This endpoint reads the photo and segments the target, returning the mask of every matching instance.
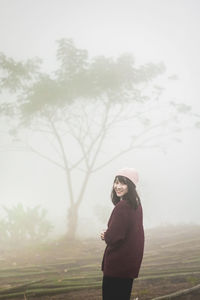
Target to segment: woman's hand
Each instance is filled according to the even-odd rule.
[[[100,234],[101,240],[105,240],[104,235],[105,234],[106,230],[102,231]]]

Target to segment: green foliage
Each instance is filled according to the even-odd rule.
[[[39,58],[32,59],[25,62],[18,62],[11,58],[7,57],[2,53],[0,53],[0,64],[1,72],[0,83],[0,87],[3,89],[7,89],[12,92],[16,92],[19,89],[23,88],[27,81],[33,80],[34,76],[39,72],[41,61]]]
[[[56,104],[59,99],[59,88],[58,84],[47,75],[40,75],[37,81],[33,83],[31,87],[27,90],[26,95],[24,95],[24,101],[21,106],[21,110],[22,114],[26,115],[30,115],[35,113],[35,112],[39,111],[43,108],[48,105],[51,106]]]
[[[80,73],[87,69],[88,63],[88,54],[86,50],[84,50],[76,48],[72,39],[62,39],[58,41],[57,59],[60,64],[60,68],[57,71],[58,78],[61,80],[66,80],[72,79],[75,75]]]
[[[195,285],[199,283],[199,278],[198,278],[194,276],[190,276],[186,277],[187,282],[193,284],[191,285]]]
[[[22,116],[29,116],[34,114],[43,110],[47,111],[50,108],[62,107],[73,103],[78,100],[87,101],[95,100],[102,97],[105,100],[113,104],[119,101],[132,101],[134,96],[141,95],[141,84],[146,84],[164,72],[165,68],[163,64],[146,64],[136,68],[133,56],[130,54],[124,54],[115,59],[109,57],[101,56],[89,58],[87,50],[77,48],[72,39],[62,39],[58,41],[57,56],[58,67],[56,71],[48,74],[41,71],[40,68],[41,60],[37,59],[28,60],[24,62],[18,62],[11,58],[6,57],[3,53],[0,56],[0,68],[2,75],[0,79],[0,85],[2,89],[6,89],[13,93],[17,93],[18,97],[17,106]],[[123,97],[126,93],[132,93],[132,97]]]
[[[192,107],[183,103],[176,103],[172,101],[171,100],[170,104],[176,107],[177,111],[177,112],[182,113],[186,113],[190,111],[191,111]]]
[[[27,245],[31,245],[35,243],[42,242],[46,240],[50,231],[52,230],[52,226],[48,220],[46,220],[46,210],[42,209],[38,206],[31,208],[30,207],[24,208],[23,204],[19,204],[11,208],[3,207],[4,211],[6,212],[6,216],[0,220],[0,242],[1,246],[8,247],[13,247],[11,246],[19,247]]]

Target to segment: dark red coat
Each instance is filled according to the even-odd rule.
[[[143,222],[142,207],[141,205],[135,210],[130,206],[126,200],[122,200],[118,202],[113,210],[108,223],[108,228],[104,236],[107,246],[105,250],[103,259],[102,264],[102,269],[105,276],[125,278],[137,278],[142,260],[143,256],[144,244],[144,237]]]

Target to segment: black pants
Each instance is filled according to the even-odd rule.
[[[133,283],[133,279],[129,278],[122,278],[108,277],[104,276],[103,279],[102,288],[103,300],[130,300],[131,292]]]

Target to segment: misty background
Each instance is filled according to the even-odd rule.
[[[88,0],[84,1],[14,0],[0,0],[0,52],[17,60],[23,60],[35,57],[42,57],[44,70],[48,72],[55,69],[56,59],[56,40],[64,38],[71,38],[78,48],[86,49],[91,57],[101,55],[109,57],[117,57],[124,53],[132,53],[138,65],[163,62],[166,67],[165,77],[171,77],[176,79],[169,82],[164,79],[158,79],[158,83],[165,87],[163,99],[171,101],[180,102],[192,107],[196,123],[200,118],[199,94],[200,63],[199,55],[200,45],[200,20],[199,16],[200,6],[199,1],[172,0],[108,1]],[[110,200],[110,193],[116,169],[126,166],[134,167],[138,170],[140,178],[138,189],[143,204],[145,228],[180,223],[199,223],[199,193],[200,163],[199,159],[200,145],[199,141],[200,131],[196,128],[179,133],[181,142],[177,142],[169,137],[165,142],[165,147],[161,149],[137,149],[122,156],[97,172],[91,177],[79,211],[79,228],[78,233],[80,237],[98,236],[100,231],[106,227],[107,220],[113,207]],[[48,210],[48,218],[54,226],[54,232],[60,234],[66,231],[66,218],[69,205],[67,198],[67,190],[63,173],[57,168],[36,155],[25,151],[15,151],[5,131],[8,126],[7,122],[1,121],[0,184],[0,204],[9,207],[21,202],[26,206],[40,205]],[[117,128],[113,134],[115,140],[112,147],[118,147],[127,139],[130,131],[134,133],[134,128],[126,122],[126,126]],[[107,147],[107,155],[112,154],[112,148]],[[79,172],[73,185],[80,180]],[[10,96],[3,94],[2,99]],[[0,215],[5,214],[2,208]]]

